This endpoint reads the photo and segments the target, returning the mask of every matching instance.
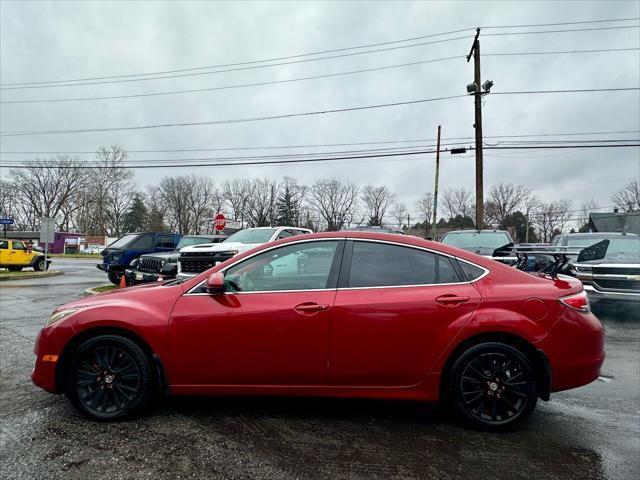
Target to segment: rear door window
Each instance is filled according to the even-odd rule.
[[[8,241],[4,240],[0,240],[0,249],[8,249]]]
[[[128,248],[133,249],[154,249],[154,239],[152,235],[142,235],[136,239],[128,245]]]
[[[175,247],[173,235],[158,235],[157,238],[157,246],[160,248],[173,248]]]

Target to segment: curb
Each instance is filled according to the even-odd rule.
[[[65,274],[63,271],[46,271],[44,272],[34,272],[29,274],[17,276],[0,276],[0,281],[11,281],[31,279],[39,278],[43,278],[57,276]]]
[[[112,284],[102,284],[104,285],[100,285],[93,287],[88,288],[84,290],[84,294],[87,295],[98,295],[103,293],[107,293],[110,291],[104,292],[102,292],[94,291],[95,288],[103,287]]]

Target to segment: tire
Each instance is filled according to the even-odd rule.
[[[521,351],[509,345],[498,342],[485,342],[471,347],[460,355],[452,365],[448,388],[448,398],[457,416],[467,425],[480,430],[491,431],[509,430],[526,420],[536,406],[537,401],[536,376],[531,362]]]
[[[46,269],[46,263],[44,259],[45,258],[41,258],[36,261],[33,267],[34,269],[34,271],[45,271]]]
[[[122,276],[122,272],[110,271],[108,271],[108,278],[110,282],[116,285],[119,285]]]
[[[83,415],[98,421],[112,421],[128,417],[140,413],[148,406],[155,391],[155,382],[149,358],[138,344],[127,338],[117,335],[101,335],[92,338],[81,344],[74,353],[66,370],[66,393],[72,405]]]
[[[7,267],[9,271],[13,272],[17,272],[22,271],[23,267],[17,266],[11,266]]]

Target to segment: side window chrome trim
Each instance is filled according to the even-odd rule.
[[[224,295],[274,293],[288,293],[310,291],[360,290],[365,289],[402,288],[418,287],[441,286],[467,284],[471,284],[480,280],[489,274],[490,270],[467,260],[442,252],[424,247],[389,241],[357,238],[341,237],[329,237],[325,238],[300,240],[288,243],[284,245],[278,245],[262,250],[229,265],[220,271],[223,273],[228,269],[259,254],[278,248],[294,244],[333,240],[347,240],[382,243],[413,248],[440,255],[462,262],[466,263],[482,270],[483,274],[472,280],[449,283],[420,284],[408,285],[377,286],[365,287],[342,287],[326,289],[277,290],[254,292],[226,292]],[[204,280],[183,294],[184,296],[199,295],[210,295],[209,293],[193,292],[204,284],[206,280]]]

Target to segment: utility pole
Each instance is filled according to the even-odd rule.
[[[407,215],[407,231],[411,228],[410,217],[411,219],[409,212]]]
[[[476,230],[483,230],[483,153],[482,148],[483,144],[482,125],[482,103],[480,59],[480,44],[479,40],[480,28],[477,28],[475,38],[469,54],[467,57],[467,63],[473,54],[474,60],[474,88],[470,91],[471,85],[467,86],[467,91],[474,94],[475,100],[475,146],[476,160],[475,164],[476,174]]]
[[[441,130],[441,126],[438,124],[437,133],[436,162],[435,167],[434,197],[433,202],[432,225],[432,240],[436,242],[436,228],[437,206],[439,175],[440,148]]]

